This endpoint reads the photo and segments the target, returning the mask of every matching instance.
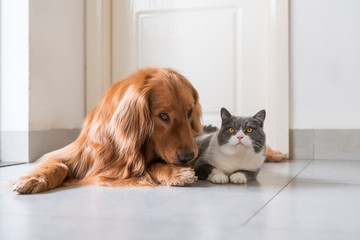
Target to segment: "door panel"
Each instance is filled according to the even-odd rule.
[[[273,42],[277,41],[276,16],[279,2],[287,6],[287,1],[263,0],[227,0],[219,1],[203,0],[199,1],[185,0],[125,0],[112,2],[112,80],[117,81],[127,76],[139,68],[148,67],[170,67],[178,71],[191,81],[200,94],[200,100],[203,110],[203,124],[221,125],[220,108],[225,107],[232,113],[238,115],[252,115],[261,109],[268,110],[265,124],[271,146],[288,153],[288,103],[286,99],[289,93],[273,91],[280,95],[275,97],[269,89],[275,90],[278,83],[279,68],[277,64],[278,50],[273,48]],[[281,70],[282,91],[286,91],[287,81],[287,64]],[[283,51],[282,47],[277,42],[276,47]],[[279,131],[274,132],[272,126],[277,127]],[[281,55],[287,57],[287,49]],[[268,109],[275,109],[271,113]]]
[[[174,68],[187,77],[194,85],[199,92],[201,99],[200,98],[206,120],[211,115],[215,114],[215,119],[219,119],[219,110],[221,106],[225,106],[234,112],[236,104],[235,93],[237,79],[235,69],[235,64],[240,62],[239,55],[235,53],[239,43],[235,42],[236,26],[241,25],[234,21],[238,15],[237,10],[229,9],[214,10],[210,9],[205,10],[200,9],[198,10],[166,11],[159,13],[143,13],[138,15],[137,62],[137,67],[143,67],[155,65]]]

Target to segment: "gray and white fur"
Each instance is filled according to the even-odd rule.
[[[265,159],[266,153],[265,134],[263,130],[263,125],[266,113],[263,109],[251,117],[240,117],[231,115],[224,107],[221,110],[222,125],[220,129],[215,129],[212,127],[204,127],[205,134],[196,139],[200,151],[195,163],[195,172],[199,180],[207,180],[213,183],[226,183],[230,182],[239,184],[243,184],[251,180],[256,178]]]

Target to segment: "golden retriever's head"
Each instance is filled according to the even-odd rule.
[[[151,138],[154,145],[155,151],[161,158],[167,162],[176,164],[189,162],[194,159],[198,154],[198,149],[195,140],[195,136],[201,134],[202,130],[202,126],[200,121],[201,115],[201,108],[199,102],[199,97],[197,92],[187,79],[178,73],[170,69],[159,69],[148,76],[147,85],[149,92],[148,101],[153,123],[153,132]]]
[[[198,154],[198,149],[194,138],[202,133],[201,114],[201,110],[198,93],[188,80],[178,73],[170,69],[149,68],[141,70],[124,80],[113,85],[105,95],[101,103],[95,111],[97,113],[96,117],[109,119],[109,126],[105,128],[109,131],[112,141],[116,147],[118,153],[126,159],[125,176],[141,175],[146,167],[145,161],[151,161],[154,153],[168,163],[178,164],[190,162],[195,159]],[[91,130],[94,141],[99,142],[99,139],[106,139],[107,133],[100,130],[103,129],[103,121],[93,120],[98,124]]]

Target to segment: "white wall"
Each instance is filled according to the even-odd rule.
[[[85,58],[84,47],[85,43],[84,34],[84,0],[21,0],[15,1],[1,0],[1,63],[0,126],[0,161],[17,161],[22,162],[35,160],[43,154],[64,146],[75,139],[83,121],[85,113]]]
[[[1,31],[0,61],[1,65],[0,78],[0,160],[14,161],[24,159],[23,161],[27,161],[28,157],[28,148],[29,110],[29,46],[28,35],[29,33],[28,20],[29,15],[28,10],[28,0],[11,1],[1,0],[1,11],[0,15]]]
[[[0,19],[1,27],[1,48],[0,55],[1,53],[0,92],[0,101],[1,107],[0,118],[0,131],[28,131],[28,118],[29,107],[28,102],[29,94],[28,90],[29,84],[29,50],[28,33],[29,35],[28,19],[29,15],[28,10],[28,0],[10,1],[1,0],[1,7]]]
[[[85,91],[84,76],[85,72],[84,33],[84,0],[31,0],[30,3],[30,112],[30,131],[34,131],[54,129],[67,129],[80,128],[84,117]]]
[[[291,102],[291,113],[290,128],[295,129],[360,129],[360,1],[356,0],[291,0],[291,29],[291,90],[290,94]]]
[[[1,103],[1,131],[33,131],[53,129],[67,129],[80,128],[84,117],[85,92],[84,79],[84,69],[85,65],[84,56],[84,0],[32,0],[28,6],[28,0],[16,1],[2,1],[1,14]]]

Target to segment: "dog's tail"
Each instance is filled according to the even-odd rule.
[[[279,151],[276,151],[272,149],[268,146],[266,148],[266,162],[280,162],[287,161],[289,160],[289,156],[288,154],[284,154]]]

